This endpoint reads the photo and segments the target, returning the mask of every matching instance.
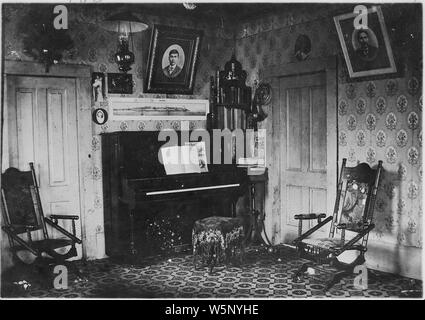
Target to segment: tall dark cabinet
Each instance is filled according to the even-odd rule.
[[[211,112],[210,117],[210,128],[235,130],[233,129],[246,129],[251,127],[250,119],[252,94],[252,88],[246,85],[247,73],[243,70],[240,62],[236,60],[234,53],[231,58],[225,65],[223,70],[217,70],[215,77],[211,77],[210,84],[210,108]]]

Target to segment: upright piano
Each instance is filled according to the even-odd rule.
[[[141,132],[118,132],[102,134],[102,163],[103,173],[104,219],[106,253],[110,256],[119,256],[129,254],[140,256],[157,254],[159,250],[191,244],[191,229],[195,220],[214,215],[229,216],[235,215],[235,203],[241,195],[245,194],[248,187],[248,178],[245,170],[232,164],[208,164],[208,172],[167,175],[163,166],[158,159],[159,149],[166,143],[158,139],[159,132],[145,131]],[[182,132],[177,132],[180,139]],[[212,140],[210,150],[212,153]]]

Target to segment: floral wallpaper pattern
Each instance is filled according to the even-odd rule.
[[[377,165],[377,160],[382,160],[385,170],[378,195],[375,219],[377,224],[372,234],[372,238],[410,246],[422,247],[422,235],[420,231],[422,227],[422,204],[419,196],[422,191],[421,163],[422,151],[419,137],[421,130],[421,111],[418,104],[421,99],[421,90],[408,90],[408,84],[412,79],[399,79],[381,80],[365,83],[359,82],[359,91],[363,92],[361,86],[364,85],[364,94],[359,99],[365,99],[367,116],[357,115],[357,127],[353,130],[350,120],[350,114],[356,112],[357,106],[356,102],[347,98],[347,91],[342,90],[339,99],[339,105],[346,103],[346,113],[339,112],[338,119],[340,124],[339,143],[339,158],[347,157],[350,165],[354,165],[358,162],[366,161],[372,166]],[[370,94],[373,90],[376,94]]]
[[[406,19],[407,24],[403,29],[392,23],[389,14],[397,21],[397,15],[404,13],[390,6],[383,9],[397,61],[401,61],[399,68],[401,75],[351,82],[348,78],[332,16],[342,13],[338,5],[309,4],[309,11],[302,5],[234,23],[235,43],[230,35],[218,29],[214,22],[183,20],[171,17],[141,15],[141,19],[149,24],[158,23],[204,29],[205,34],[202,42],[200,62],[196,78],[194,98],[209,98],[209,77],[228,60],[233,49],[248,75],[247,84],[252,86],[255,80],[262,80],[264,75],[262,70],[266,67],[295,62],[294,49],[295,41],[300,34],[306,35],[313,41],[309,59],[336,55],[338,59],[338,133],[339,161],[346,156],[350,165],[365,161],[375,167],[379,159],[383,161],[384,171],[382,186],[378,195],[375,212],[376,226],[371,237],[378,240],[407,246],[422,247],[422,164],[422,69],[409,57],[412,52],[417,55],[414,49],[405,48],[403,41],[410,38],[402,33],[415,29],[419,22]],[[64,62],[89,64],[95,72],[118,72],[112,56],[116,49],[116,36],[99,28],[97,24],[107,13],[100,5],[91,10],[85,10],[82,6],[70,5],[70,30],[77,47],[66,55]],[[103,132],[153,130],[164,128],[179,128],[181,124],[175,121],[138,121],[118,122],[110,121],[102,126],[93,125],[92,147],[94,163],[87,170],[99,186],[93,205],[94,216],[102,217],[101,150],[99,134]],[[19,36],[15,32],[14,23],[26,7],[22,5],[4,5],[4,50],[7,59],[29,60],[22,51]],[[150,96],[143,93],[145,63],[139,53],[147,50],[148,37],[135,36],[136,62],[131,70],[135,84],[135,93],[131,96]],[[206,126],[203,121],[189,123],[190,129]],[[102,230],[99,218],[97,230]],[[396,32],[401,32],[402,36],[398,37]]]
[[[158,16],[135,13],[134,14],[149,25],[149,29],[141,33],[136,33],[133,39],[134,43],[135,62],[129,72],[133,75],[134,87],[133,94],[120,96],[183,99],[209,99],[210,78],[218,67],[222,68],[225,62],[230,59],[233,47],[228,30],[218,28],[215,21],[201,21],[193,19],[179,19],[167,16]],[[201,44],[199,61],[193,95],[146,94],[143,89],[151,31],[153,24],[163,24],[171,26],[202,29],[204,34]],[[97,23],[103,20],[110,13],[102,4],[96,5],[89,5],[67,4],[69,19],[69,32],[75,43],[75,48],[65,53],[61,63],[82,64],[91,66],[93,72],[119,72],[113,56],[117,49],[117,34],[100,28]],[[183,127],[193,129],[205,127],[205,121],[191,121],[185,124],[178,121],[148,121],[109,121],[101,126],[92,123],[91,154],[83,170],[85,176],[93,181],[95,193],[92,204],[86,208],[88,224],[92,233],[97,234],[103,234],[103,204],[101,133],[120,131],[152,131],[170,128],[177,130]],[[23,46],[17,33],[17,25],[29,9],[29,4],[5,4],[3,8],[4,26],[4,51],[5,59],[12,60],[31,61],[32,59],[23,52]],[[101,257],[104,253],[101,239],[97,243],[91,241],[88,251],[91,257]],[[92,106],[93,110],[100,106],[107,109],[108,103],[106,98],[105,102],[97,103]]]
[[[248,73],[250,84],[263,78],[262,69],[269,66],[297,62],[294,53],[295,40],[299,34],[306,34],[312,41],[312,47],[309,59],[334,55],[338,56],[338,132],[339,162],[345,157],[350,165],[355,165],[359,162],[368,162],[373,168],[379,160],[383,161],[384,173],[375,211],[376,225],[371,237],[378,240],[407,246],[422,247],[422,204],[420,196],[422,191],[422,96],[421,71],[411,59],[398,55],[399,60],[405,62],[398,67],[403,70],[404,76],[383,77],[376,80],[364,80],[353,82],[347,81],[347,72],[334,25],[333,16],[344,12],[333,6],[334,10],[329,10],[329,6],[316,5],[315,10],[296,10],[276,12],[251,21],[242,21],[236,28],[236,53],[244,68]],[[397,9],[382,8],[393,39],[397,39],[390,15],[397,21]],[[393,50],[395,54],[409,50],[398,50],[393,40]],[[419,25],[418,21],[411,20],[411,26]],[[413,29],[407,26],[406,30]]]

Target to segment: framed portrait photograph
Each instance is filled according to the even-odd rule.
[[[372,6],[367,12],[367,26],[360,26],[356,29],[354,21],[357,13],[348,13],[334,17],[334,20],[350,78],[356,78],[368,76],[396,73],[396,67],[383,15],[380,7]]]
[[[102,125],[107,122],[108,118],[108,114],[106,110],[102,108],[98,108],[94,110],[92,114],[92,121],[99,125]]]
[[[202,30],[179,28],[160,25],[155,25],[152,32],[148,61],[146,88],[146,92],[152,93],[189,94],[193,94],[197,63],[198,63],[201,39],[203,34]]]
[[[109,73],[107,74],[108,80],[108,93],[115,94],[132,94],[133,92],[133,83],[132,74],[122,73]]]

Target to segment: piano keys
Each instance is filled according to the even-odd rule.
[[[218,185],[212,186],[197,187],[187,188],[178,189],[166,190],[156,191],[146,192],[146,196],[150,196],[161,195],[179,193],[197,191],[215,190],[227,188],[227,189],[234,188],[238,188],[241,186],[239,182],[235,184]]]
[[[158,160],[159,151],[165,141],[158,141],[158,132],[119,132],[102,134],[102,150],[105,234],[106,253],[110,256],[116,256],[128,253],[144,256],[157,253],[153,242],[147,235],[148,223],[170,219],[170,221],[181,221],[183,225],[178,228],[182,230],[181,243],[190,244],[191,240],[191,230],[194,221],[211,215],[235,216],[236,202],[248,189],[248,178],[245,169],[239,168],[231,164],[208,164],[208,172],[166,175],[164,167]],[[209,150],[212,152],[212,141]],[[178,132],[179,138],[182,132]]]

